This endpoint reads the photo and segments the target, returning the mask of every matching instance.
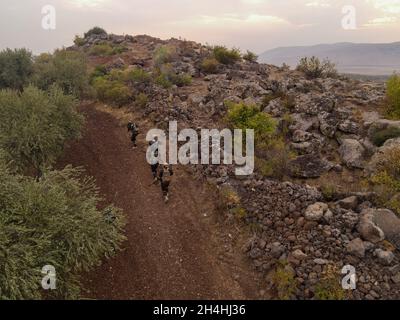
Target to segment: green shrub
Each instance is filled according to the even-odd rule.
[[[155,80],[155,83],[166,89],[171,88],[173,84],[168,78],[165,74],[161,73]]]
[[[246,209],[241,206],[241,199],[238,193],[230,186],[222,186],[218,191],[218,198],[217,202],[218,206],[217,207],[220,213],[225,214],[229,214],[236,218],[239,221],[244,219],[247,217],[247,213]]]
[[[389,127],[383,129],[372,132],[371,137],[372,142],[377,146],[382,146],[387,140],[395,138],[400,137],[400,129],[395,127]]]
[[[90,76],[91,82],[96,78],[98,77],[102,77],[108,74],[106,65],[99,64],[101,65],[97,65],[93,71]]]
[[[136,96],[135,101],[135,105],[141,108],[142,108],[146,107],[149,101],[148,97],[147,95],[143,93],[140,93]]]
[[[201,68],[202,71],[208,74],[212,74],[217,73],[218,69],[219,63],[215,58],[207,58],[202,61]]]
[[[21,171],[32,168],[36,169],[38,175],[46,167],[52,164],[62,152],[64,144],[67,140],[79,137],[80,131],[83,121],[82,116],[77,113],[75,100],[71,95],[66,95],[57,87],[52,87],[48,93],[40,90],[31,86],[24,89],[23,93],[19,93],[9,90],[0,90],[0,148],[4,150],[6,155],[7,160],[12,161],[15,166]]]
[[[74,40],[74,44],[78,46],[79,47],[80,47],[86,44],[86,43],[85,39],[77,35],[76,35]]]
[[[131,102],[132,98],[132,94],[130,88],[121,81],[117,79],[113,79],[111,74],[108,76],[102,77],[98,77],[93,80],[93,86],[97,94],[97,98],[101,101],[112,104],[118,106],[122,106],[127,104]]]
[[[246,54],[243,55],[243,59],[249,62],[256,62],[258,60],[258,56],[254,53],[248,50],[247,50]]]
[[[93,46],[92,46],[89,51],[89,55],[94,56],[110,56],[114,54],[113,47],[108,44],[98,44]]]
[[[129,50],[127,47],[119,45],[119,46],[112,47],[112,51],[111,55],[115,55],[120,54]]]
[[[341,277],[336,270],[336,268],[332,266],[329,266],[324,270],[322,279],[316,284],[314,292],[315,294],[314,298],[317,300],[345,300],[346,294],[340,283]]]
[[[321,192],[325,200],[330,201],[336,200],[335,199],[337,193],[336,188],[337,188],[335,184],[331,183],[329,183],[321,185],[320,190],[321,188]]]
[[[400,119],[400,76],[396,74],[392,76],[391,76],[387,82],[386,87],[386,94],[388,106],[387,107],[387,113],[389,117],[396,119]]]
[[[281,300],[289,300],[293,298],[297,290],[297,282],[295,278],[295,275],[292,270],[289,269],[286,262],[280,262],[273,276],[272,280],[275,288],[277,292],[278,298]]]
[[[154,60],[155,66],[159,68],[164,64],[172,62],[176,57],[176,48],[172,46],[166,45],[165,45],[156,49],[154,53]]]
[[[190,85],[192,82],[192,78],[189,74],[183,73],[181,74],[179,74],[173,75],[172,79],[172,83],[178,86],[178,87],[182,87]]]
[[[104,259],[114,255],[125,238],[122,234],[124,223],[121,211],[112,206],[98,210],[101,199],[92,179],[82,178],[82,171],[68,167],[61,171],[46,172],[40,180],[29,177],[11,174],[4,161],[0,161],[0,271],[0,300],[14,300],[51,298],[64,299],[79,299],[80,282],[78,277],[80,273],[89,271],[98,265]],[[46,265],[54,265],[56,272],[56,290],[44,291],[41,287],[42,275],[41,270]]]
[[[95,26],[84,34],[84,38],[87,38],[91,36],[92,35],[107,35],[107,33],[103,28]]]
[[[136,67],[136,68],[125,71],[124,75],[124,79],[125,81],[129,81],[135,83],[143,83],[147,84],[151,82],[151,75],[143,69],[141,68]]]
[[[228,107],[227,120],[230,125],[235,128],[240,129],[254,129],[256,138],[262,138],[270,136],[275,132],[276,128],[276,121],[267,114],[260,110],[259,106],[255,105],[247,105],[243,103],[238,103],[226,102]]]
[[[287,144],[282,136],[276,134],[267,139],[265,139],[258,143],[256,153],[257,153],[256,164],[257,168],[263,176],[271,178],[279,179],[279,180],[283,179],[289,170],[290,162],[292,160],[296,157],[296,153],[290,150],[289,144]]]
[[[239,50],[235,48],[231,49],[227,49],[226,47],[222,46],[215,46],[213,49],[213,54],[216,60],[221,63],[226,65],[233,64],[236,62],[241,60],[241,55]]]
[[[17,49],[13,50],[7,49],[0,52],[0,89],[7,88],[19,90],[22,90],[23,87],[29,83],[30,78],[33,73],[33,60],[31,52],[25,49]]]
[[[325,60],[321,62],[319,58],[312,56],[311,58],[307,57],[302,58],[297,66],[297,70],[303,72],[307,77],[311,79],[331,77],[336,77],[337,75],[336,65],[328,60]]]
[[[85,96],[89,89],[89,75],[85,56],[80,52],[64,50],[57,50],[53,55],[47,54],[42,54],[35,59],[34,70],[33,83],[41,89],[46,90],[50,88],[54,84],[63,89],[64,93],[68,94],[72,94],[79,97]]]
[[[192,81],[192,77],[188,74],[184,73],[180,73],[178,74],[170,64],[165,64],[163,65],[162,65],[159,71],[160,71],[161,78],[159,84],[166,88],[170,87],[169,86],[168,82],[179,87],[184,87],[182,86],[190,85]]]
[[[241,199],[239,195],[232,187],[228,186],[224,186],[219,190],[220,200],[219,202],[222,203],[225,207],[230,208],[235,207],[239,205],[241,201]]]
[[[377,163],[376,170],[371,176],[369,180],[374,190],[378,196],[378,200],[381,205],[388,207],[400,215],[400,204],[399,200],[400,190],[400,147],[394,147],[387,150],[381,157]]]

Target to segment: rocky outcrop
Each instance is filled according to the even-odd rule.
[[[308,154],[306,155],[300,156],[290,162],[289,170],[289,174],[293,177],[300,178],[315,178],[319,177],[324,173],[330,170],[333,166],[332,164],[320,158],[318,154]]]
[[[363,145],[358,141],[354,139],[344,139],[339,149],[339,152],[342,159],[345,165],[350,168],[360,168],[360,169],[364,168],[364,159],[365,149]]]

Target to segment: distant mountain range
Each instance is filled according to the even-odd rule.
[[[356,43],[347,43],[323,44],[312,46],[282,47],[267,51],[260,55],[259,60],[260,62],[278,65],[285,63],[295,68],[300,58],[307,56],[316,56],[322,59],[327,58],[336,63],[338,70],[342,73],[346,73],[372,75],[386,75],[391,74],[395,71],[400,72],[400,42],[383,44],[364,43],[360,44]]]

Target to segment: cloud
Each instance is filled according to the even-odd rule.
[[[212,15],[203,15],[196,17],[192,19],[187,19],[173,22],[174,24],[191,25],[222,26],[220,27],[236,26],[238,27],[254,25],[262,25],[264,26],[280,24],[289,24],[285,19],[275,16],[255,14],[244,15],[240,15],[235,13],[226,13],[218,16]]]
[[[331,7],[331,4],[329,3],[323,3],[319,1],[313,1],[315,2],[310,2],[305,4],[306,7],[318,7],[327,8]]]
[[[79,8],[88,7],[96,7],[100,6],[106,2],[110,1],[108,0],[69,0],[70,3],[75,6]]]
[[[378,18],[375,18],[371,20],[370,20],[365,24],[362,26],[367,27],[374,27],[390,25],[397,23],[400,20],[396,17],[382,17]]]
[[[400,14],[400,0],[367,0],[367,3],[371,3],[374,7],[375,8],[383,12],[388,13],[396,14]]]

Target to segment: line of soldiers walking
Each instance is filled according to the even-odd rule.
[[[165,203],[169,202],[169,188],[173,174],[174,174],[173,170],[172,165],[161,164],[158,162],[154,164],[150,164],[150,166],[153,178],[153,184],[160,182],[161,189],[162,193]],[[129,122],[127,126],[128,130],[131,134],[131,139],[134,149],[137,148],[137,138],[139,134],[139,129],[137,125],[133,122]],[[158,143],[157,136],[151,141],[149,142],[149,146],[152,146]],[[158,149],[155,149],[154,154],[155,157],[158,157]]]

